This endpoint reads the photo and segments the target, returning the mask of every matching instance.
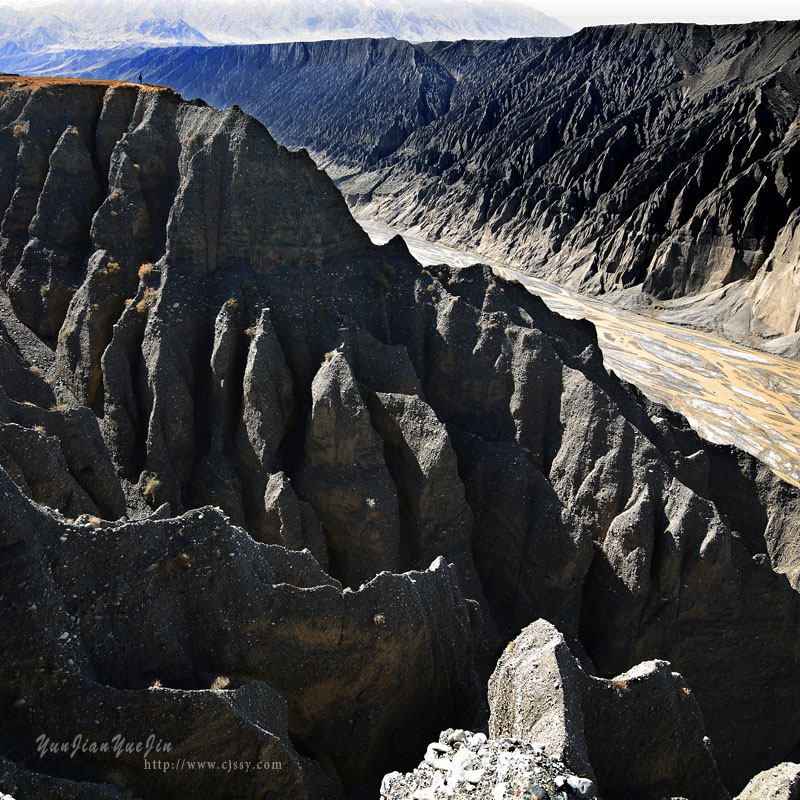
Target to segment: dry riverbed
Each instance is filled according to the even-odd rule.
[[[607,369],[640,388],[650,398],[684,415],[701,436],[712,442],[734,445],[766,462],[779,476],[800,487],[800,363],[737,345],[718,336],[670,324],[639,313],[623,309],[593,297],[581,295],[532,277],[490,259],[404,235],[411,253],[423,264],[447,263],[458,266],[486,262],[504,279],[518,282],[545,302],[549,308],[567,317],[589,319],[595,326]],[[382,244],[398,232],[370,220],[358,220],[375,243]]]

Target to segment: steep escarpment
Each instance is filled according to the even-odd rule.
[[[592,327],[560,318],[518,286],[502,283],[486,268],[420,268],[399,239],[374,247],[349,214],[341,194],[307,156],[279,147],[259,122],[235,109],[221,112],[166,90],[118,83],[2,79],[0,262],[7,306],[0,308],[0,482],[3,543],[0,735],[4,790],[38,798],[69,791],[85,796],[184,797],[187,775],[176,768],[154,774],[138,752],[37,753],[36,739],[105,741],[121,730],[129,741],[160,738],[173,744],[165,759],[281,762],[282,770],[192,773],[190,791],[195,797],[335,797],[418,762],[420,748],[448,726],[483,724],[485,681],[505,643],[539,617],[556,626],[582,668],[599,680],[619,675],[644,660],[663,659],[693,688],[723,781],[736,791],[759,771],[796,756],[800,702],[797,492],[744,454],[703,443],[681,419],[653,406],[604,371]]]
[[[164,48],[133,60],[120,61],[95,70],[99,77],[111,76],[129,78],[144,70],[149,81],[177,87],[184,95],[202,97],[212,104],[226,107],[236,103],[265,123],[281,143],[292,148],[304,147],[322,159],[321,164],[335,164],[338,169],[358,170],[396,151],[414,130],[425,126],[448,111],[456,77],[422,49],[402,40],[365,38],[315,42],[215,47]]]
[[[360,73],[346,56],[321,45],[304,46],[334,58],[324,70],[286,55],[280,77],[265,76],[260,64],[279,55],[280,49],[153,51],[124,64],[109,64],[96,74],[128,77],[140,70],[181,90],[210,89],[217,103],[239,102],[274,129],[281,142],[307,147],[326,165],[339,164],[340,185],[353,208],[411,232],[497,257],[540,277],[590,293],[622,293],[622,301],[640,302],[641,292],[678,320],[715,328],[739,340],[798,332],[797,281],[797,132],[799,32],[795,22],[733,26],[661,25],[592,28],[564,38],[398,45],[419,58],[423,74],[437,77],[424,94],[432,113],[417,114],[423,85],[393,60],[380,59]],[[449,85],[448,103],[429,101]],[[218,81],[221,63],[229,66],[230,80]],[[676,302],[683,298],[701,298],[689,306]]]

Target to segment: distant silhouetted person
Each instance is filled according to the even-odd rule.
[[[143,76],[141,72],[139,74],[139,83],[142,84],[143,82]]]

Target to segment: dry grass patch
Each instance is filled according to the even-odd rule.
[[[142,493],[145,498],[151,497],[160,486],[161,484],[156,475],[151,475],[146,480],[143,488]]]
[[[142,297],[136,305],[136,309],[138,313],[142,314],[146,313],[149,309],[156,301],[158,297],[158,292],[153,288],[149,287],[145,289]]]

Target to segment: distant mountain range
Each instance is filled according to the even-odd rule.
[[[115,0],[64,0],[44,6],[23,10],[0,7],[0,54],[41,54],[83,49],[141,48],[182,45],[266,43],[364,37],[393,37],[410,41],[453,40],[464,38],[499,39],[523,36],[551,36],[569,34],[570,28],[524,3],[507,0],[492,2],[469,0],[345,0],[321,4],[312,0],[278,0],[266,4],[255,0],[234,0],[228,3],[183,0],[143,1],[132,5]]]
[[[486,39],[527,30],[545,18],[527,6],[438,0],[401,8],[393,3],[328,3],[315,14],[310,4],[271,4],[267,12],[242,1],[225,7],[166,5],[116,9],[108,0],[91,0],[91,6],[61,3],[0,45],[0,71],[135,80],[142,72],[147,83],[165,85],[223,108],[235,103],[264,122],[280,142],[292,148],[305,147],[335,179],[353,209],[416,235],[492,256],[546,280],[662,314],[667,319],[720,331],[728,337],[794,355],[800,354],[800,224],[799,23],[789,22],[709,27],[693,25],[610,26],[586,29],[572,36]],[[327,36],[371,31],[391,36],[266,44],[211,45],[214,41]],[[0,31],[7,30],[30,13],[0,12]],[[484,37],[482,41],[441,41],[460,34]]]

